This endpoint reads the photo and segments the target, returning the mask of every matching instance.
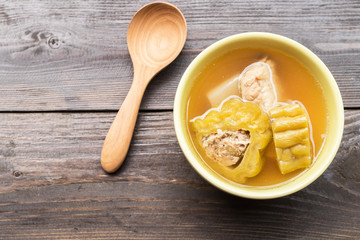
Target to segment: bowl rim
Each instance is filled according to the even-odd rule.
[[[182,76],[175,94],[173,113],[175,132],[180,146],[187,160],[194,169],[207,181],[214,186],[228,193],[241,197],[253,199],[271,199],[285,196],[296,192],[304,188],[313,182],[326,170],[333,160],[339,148],[342,138],[344,126],[344,110],[342,98],[337,84],[333,76],[330,71],[317,55],[300,43],[287,37],[272,33],[266,32],[246,32],[229,36],[215,42],[202,51],[189,65]],[[233,41],[241,41],[249,38],[265,38],[287,44],[291,47],[303,52],[303,54],[309,56],[315,64],[319,67],[329,83],[332,92],[336,100],[335,107],[339,110],[337,116],[336,123],[339,127],[339,130],[336,134],[336,140],[333,145],[330,153],[326,155],[328,159],[324,164],[317,168],[315,172],[308,178],[291,188],[287,188],[284,184],[274,185],[268,189],[263,189],[257,188],[257,192],[249,191],[250,187],[242,185],[236,187],[226,181],[222,181],[217,178],[212,177],[208,170],[202,167],[195,158],[187,146],[186,133],[187,130],[182,128],[182,117],[180,112],[182,101],[184,88],[189,80],[191,82],[190,74],[196,68],[198,63],[205,59],[211,52]]]

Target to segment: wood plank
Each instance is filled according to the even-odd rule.
[[[100,110],[113,110],[118,109],[130,86],[132,77],[132,67],[126,44],[126,33],[128,24],[135,11],[149,1],[100,1],[96,0],[46,1],[4,1],[0,5],[0,111]],[[360,61],[358,57],[360,50],[360,24],[360,2],[356,0],[342,1],[267,1],[263,0],[241,1],[224,0],[220,1],[185,1],[175,0],[171,1],[183,11],[188,23],[188,37],[184,50],[177,60],[155,78],[148,87],[141,109],[172,109],[174,97],[178,82],[186,68],[199,52],[216,41],[232,34],[250,31],[267,31],[284,35],[298,41],[313,50],[327,65],[338,82],[346,107],[360,107]]]
[[[262,201],[248,200],[232,196],[216,189],[199,177],[186,161],[177,143],[173,127],[172,111],[140,113],[129,154],[120,171],[109,176],[101,170],[99,160],[101,146],[108,128],[115,113],[32,113],[24,114],[12,113],[0,114],[0,228],[0,239],[37,238],[56,238],[63,239],[76,238],[123,239],[221,239],[268,239],[356,239],[360,234],[360,171],[358,161],[360,157],[360,110],[347,110],[343,140],[339,151],[331,166],[320,178],[304,190],[284,198]]]

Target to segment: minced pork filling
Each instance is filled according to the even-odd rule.
[[[237,164],[243,157],[250,142],[250,133],[247,131],[241,129],[237,131],[231,131],[227,130],[223,131],[219,128],[216,133],[211,134],[203,138],[202,141],[203,146],[208,157],[212,159],[225,166],[231,166]]]

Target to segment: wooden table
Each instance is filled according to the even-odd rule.
[[[126,45],[126,33],[129,22],[136,10],[149,1],[51,0],[17,1],[0,1],[0,232],[0,239],[91,239],[339,239],[360,239],[360,13],[360,2],[356,0],[304,0],[300,1],[252,0],[171,1],[183,11],[188,23],[188,38],[182,53],[171,65],[155,77],[148,87],[143,100],[132,143],[126,161],[119,171],[111,175],[105,173],[100,167],[100,153],[106,133],[131,84],[132,76],[132,65]],[[247,31],[266,31],[284,35],[300,42],[316,53],[327,65],[336,79],[343,97],[346,118],[342,144],[332,164],[320,178],[304,190],[283,198],[259,201],[239,198],[220,191],[203,180],[190,166],[183,155],[175,136],[172,113],[174,95],[181,76],[191,61],[205,48],[216,41],[230,35]]]

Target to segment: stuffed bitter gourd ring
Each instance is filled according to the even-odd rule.
[[[270,119],[267,114],[263,112],[257,104],[249,102],[243,102],[238,96],[230,96],[229,98],[225,99],[219,107],[211,109],[201,116],[191,120],[191,126],[195,134],[197,143],[201,146],[203,139],[218,132],[218,130],[225,131],[232,133],[236,131],[247,131],[250,135],[250,141],[242,159],[237,165],[231,166],[225,166],[218,164],[221,174],[225,177],[233,181],[240,183],[245,182],[247,178],[256,176],[261,170],[264,162],[262,158],[263,151],[271,139],[272,135]],[[207,156],[201,156],[204,158],[210,158]]]

